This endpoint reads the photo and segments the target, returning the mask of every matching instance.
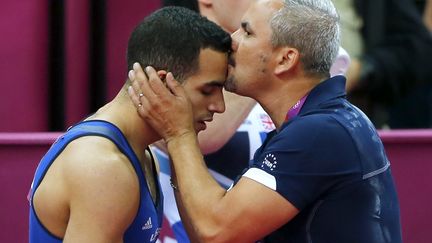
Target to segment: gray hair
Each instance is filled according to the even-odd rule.
[[[340,43],[339,16],[333,4],[330,0],[284,0],[284,7],[277,11],[270,21],[272,32],[271,42],[274,47],[285,46],[290,46],[299,50],[300,54],[300,60],[304,67],[304,71],[308,74],[328,75],[330,69],[337,55]]]

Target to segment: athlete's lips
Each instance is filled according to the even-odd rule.
[[[213,121],[213,117],[208,117],[210,118],[207,118],[197,121],[198,125],[199,123],[201,127],[200,130],[204,130],[208,127],[207,126],[206,122],[211,122]]]
[[[213,121],[213,117],[205,119],[201,120],[204,122],[212,122]]]
[[[207,127],[206,123],[203,121],[199,121],[198,124],[198,130],[201,131],[206,129]]]

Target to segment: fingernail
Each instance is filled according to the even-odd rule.
[[[128,72],[128,76],[131,81],[134,77],[134,72],[135,71],[131,70]]]
[[[173,75],[170,71],[166,76],[166,80],[168,80],[169,78],[170,81],[173,80]]]
[[[136,61],[133,65],[134,70],[135,69],[138,69],[139,67],[139,63],[137,62]]]
[[[149,72],[150,70],[150,66],[147,66],[145,69],[146,72]]]

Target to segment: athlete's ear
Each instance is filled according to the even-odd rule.
[[[300,62],[300,55],[299,51],[295,48],[289,47],[281,47],[277,50],[276,59],[277,65],[275,69],[275,73],[276,75],[280,75],[297,67],[297,66]]]
[[[164,81],[166,77],[167,73],[168,72],[164,70],[160,70],[158,71],[157,72],[157,73],[160,79]]]

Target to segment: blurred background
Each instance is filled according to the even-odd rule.
[[[0,10],[0,30],[1,34],[0,57],[0,75],[2,82],[0,94],[0,132],[62,131],[83,118],[114,97],[126,78],[126,69],[125,56],[128,37],[134,26],[147,15],[162,5],[160,0],[130,0],[126,1],[106,0],[76,0],[72,1],[60,0],[3,0]],[[378,128],[428,128],[432,126],[432,43],[431,39],[432,19],[431,0],[333,0],[341,15],[342,29],[342,46],[348,51],[353,61],[348,75],[348,88],[350,100],[364,110]]]
[[[127,77],[126,56],[127,40],[135,25],[147,15],[160,6],[160,0],[130,0],[126,1],[110,0],[69,0],[2,0],[0,11],[0,74],[2,87],[0,89],[0,132],[62,131],[83,118],[115,96]]]
[[[38,162],[60,132],[92,113],[115,96],[127,77],[126,50],[129,35],[139,21],[162,5],[161,0],[91,0],[2,0],[0,12],[0,183],[2,187],[0,197],[0,242],[28,242],[28,203],[25,197]],[[342,32],[342,45],[350,54],[352,62],[347,74],[349,99],[367,113],[378,129],[391,162],[400,200],[404,242],[421,243],[432,242],[431,227],[432,184],[430,180],[432,173],[432,91],[432,0],[333,0],[341,16]],[[172,238],[165,237],[163,232],[160,242],[174,242]],[[223,4],[233,0],[212,0]],[[189,0],[173,0],[184,2]]]

